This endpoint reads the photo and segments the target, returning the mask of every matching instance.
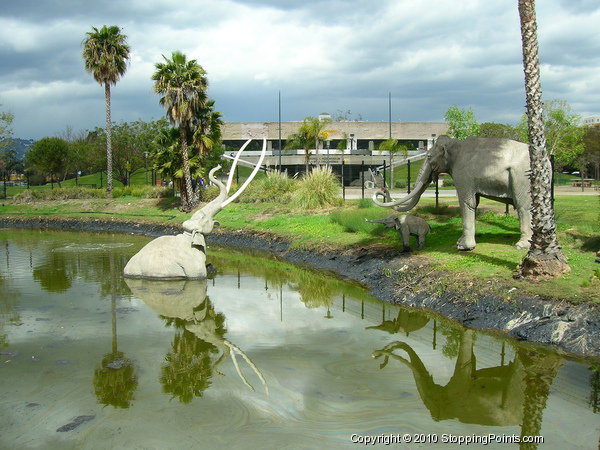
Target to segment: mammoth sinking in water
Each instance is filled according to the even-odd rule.
[[[150,242],[130,259],[124,269],[124,276],[132,278],[163,279],[203,279],[207,277],[205,236],[211,233],[217,223],[214,217],[228,204],[241,194],[257,173],[264,159],[266,151],[266,139],[263,139],[263,148],[258,162],[250,176],[246,181],[233,195],[228,197],[228,193],[232,184],[234,171],[241,154],[251,140],[250,138],[238,152],[233,162],[226,186],[215,177],[215,172],[222,167],[218,166],[209,172],[209,180],[219,188],[219,195],[213,200],[194,213],[191,217],[182,224],[184,232],[173,236],[162,236]]]
[[[520,239],[516,244],[517,248],[524,249],[529,248],[531,235],[531,216],[530,209],[531,203],[529,174],[530,166],[528,146],[523,143],[507,139],[470,137],[462,142],[444,135],[439,137],[436,143],[428,153],[419,173],[413,192],[401,199],[393,200],[387,189],[374,194],[373,200],[378,206],[390,207],[399,212],[408,211],[415,207],[423,193],[432,181],[442,173],[450,173],[455,185],[462,217],[462,234],[456,245],[459,250],[471,250],[476,246],[475,237],[475,212],[480,196],[515,206],[520,222]],[[378,196],[384,197],[388,202],[380,202]]]

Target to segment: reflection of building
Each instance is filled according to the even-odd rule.
[[[392,137],[401,143],[410,142],[417,150],[409,153],[409,157],[421,153],[431,147],[433,138],[448,132],[447,123],[425,122],[370,122],[344,121],[328,123],[324,128],[330,130],[329,139],[319,143],[318,157],[315,153],[313,144],[310,160],[311,165],[317,164],[317,156],[320,164],[326,164],[329,155],[329,163],[337,173],[341,173],[342,160],[347,164],[353,166],[361,165],[363,161],[366,166],[382,166],[385,159],[389,165],[389,152],[376,150],[380,143]],[[279,166],[280,149],[285,148],[286,141],[290,135],[297,132],[302,122],[281,122],[281,130],[278,122],[242,122],[224,123],[223,128],[223,143],[228,147],[238,149],[249,139],[255,139],[244,153],[243,159],[254,163],[258,158],[258,152],[254,156],[252,151],[259,151],[262,145],[262,139],[267,138],[267,156],[265,164],[271,167]],[[305,153],[303,149],[283,151],[281,155],[281,164],[291,175],[305,170]],[[337,150],[341,143],[342,150]],[[281,136],[281,148],[279,141]]]

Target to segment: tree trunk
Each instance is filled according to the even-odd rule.
[[[551,190],[552,171],[546,147],[546,141],[543,120],[543,107],[541,92],[536,21],[534,0],[519,0],[519,11],[520,15],[527,105],[529,147],[531,170],[530,178],[532,203],[531,208],[533,234],[531,240],[531,247],[522,264],[518,275],[530,277],[555,277],[571,271],[558,243],[556,237],[556,226],[552,201],[550,194]]]
[[[182,200],[182,210],[185,212],[189,212],[194,208],[193,193],[187,147],[187,142],[185,126],[181,122],[180,127],[180,134],[182,154],[183,170],[183,179],[184,183],[183,187],[185,190],[185,197],[182,192],[181,198]]]
[[[105,91],[106,113],[106,131],[107,147],[106,151],[107,161],[107,199],[112,197],[113,184],[112,167],[112,154],[111,131],[111,116],[110,93],[110,84],[107,82],[105,82]]]

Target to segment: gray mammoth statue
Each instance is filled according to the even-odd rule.
[[[385,224],[385,228],[396,228],[400,235],[404,252],[410,251],[410,246],[409,239],[411,235],[417,237],[417,247],[419,250],[424,247],[425,239],[430,230],[429,224],[423,219],[415,216],[407,215],[397,216],[392,213],[389,217],[376,220],[372,220],[364,219],[368,222]]]
[[[517,211],[520,223],[520,239],[516,244],[517,248],[524,249],[529,248],[532,233],[530,207],[531,203],[529,174],[530,170],[530,162],[527,144],[507,139],[470,137],[463,141],[458,140],[442,135],[428,153],[419,173],[413,192],[398,200],[393,200],[387,188],[374,194],[373,200],[378,206],[390,207],[399,212],[409,211],[416,206],[422,194],[433,180],[441,173],[449,173],[454,181],[462,217],[462,234],[457,243],[458,250],[471,250],[476,246],[475,237],[475,213],[480,196],[513,205]],[[386,198],[387,202],[378,201],[379,196]]]
[[[124,269],[124,276],[132,278],[163,279],[203,279],[207,277],[205,236],[211,233],[216,223],[214,218],[225,206],[236,198],[246,187],[254,177],[262,164],[266,151],[266,139],[264,139],[261,156],[251,175],[232,197],[228,197],[228,193],[239,156],[251,140],[247,141],[237,154],[231,167],[229,179],[226,186],[214,177],[215,172],[222,167],[218,166],[209,171],[209,180],[219,188],[219,196],[194,213],[191,218],[183,223],[183,233],[172,236],[162,236],[150,242],[129,260]]]

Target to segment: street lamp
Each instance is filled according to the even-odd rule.
[[[327,166],[329,169],[330,163],[329,157],[330,151],[330,147],[331,139],[325,139],[324,142],[325,140],[327,151]]]
[[[148,151],[144,151],[145,159],[145,180],[147,186],[148,184],[148,156],[149,152]]]

